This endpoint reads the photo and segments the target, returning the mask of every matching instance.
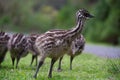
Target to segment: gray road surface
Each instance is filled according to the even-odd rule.
[[[107,46],[99,45],[90,44],[86,44],[85,47],[84,51],[82,52],[87,53],[94,54],[98,56],[112,58],[120,58],[120,47]]]

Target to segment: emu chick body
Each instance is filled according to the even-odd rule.
[[[70,68],[72,71],[72,62],[75,57],[76,56],[80,55],[84,49],[85,44],[85,40],[82,34],[80,34],[80,36],[73,41],[71,45],[71,47],[68,51],[67,53],[70,57]],[[59,60],[58,72],[59,71],[61,71],[61,62],[63,58],[63,55]]]

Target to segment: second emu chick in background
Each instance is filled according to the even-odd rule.
[[[36,66],[37,64],[37,52],[34,47],[34,44],[36,39],[38,35],[37,34],[33,34],[27,35],[29,36],[19,33],[15,33],[17,34],[13,34],[12,37],[9,42],[8,47],[10,51],[12,61],[13,67],[14,65],[15,57],[17,59],[16,66],[17,69],[18,65],[18,64],[21,57],[23,57],[27,56],[28,53],[31,52],[32,56],[31,66],[35,57],[36,59]]]
[[[16,66],[17,69],[19,61],[21,58],[21,57],[25,57],[28,53],[28,50],[29,46],[28,41],[25,35],[20,33],[16,33],[15,35],[14,33],[9,41],[8,45],[8,49],[9,49],[12,61],[13,66],[14,66],[14,62],[16,58],[17,59]]]
[[[75,57],[81,54],[84,49],[85,45],[85,39],[82,34],[72,42],[71,47],[67,54],[70,56],[70,70],[72,70],[72,62]],[[58,72],[59,71],[63,70],[61,68],[61,62],[63,58],[63,55],[59,60]]]
[[[32,54],[32,58],[30,66],[33,64],[34,59],[36,59],[36,67],[37,65],[37,55],[38,55],[37,51],[34,46],[36,38],[41,34],[31,34],[28,36],[29,48],[29,52],[33,53]]]

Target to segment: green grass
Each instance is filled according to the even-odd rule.
[[[108,71],[108,66],[110,65],[106,65],[107,61],[107,59],[102,58],[89,54],[83,54],[81,55],[76,57],[73,62],[73,70],[69,70],[69,58],[68,56],[64,56],[64,58],[62,62],[62,67],[63,71],[61,72],[57,72],[58,61],[54,66],[53,75],[54,76],[50,79],[48,79],[47,77],[48,69],[49,71],[50,60],[51,59],[47,58],[44,64],[41,68],[38,74],[38,76],[36,80],[119,80],[120,79],[119,74],[117,75],[115,75]],[[12,66],[10,57],[9,52],[6,57],[4,62],[2,64],[0,68],[0,80],[35,80],[33,77],[33,76],[35,72],[35,68],[34,63],[30,68],[31,55],[29,55],[26,57],[21,59],[19,65],[18,69],[13,68],[13,66]]]
[[[119,75],[120,71],[120,58],[115,58],[117,59],[109,59],[107,60],[108,70],[109,72],[115,74],[115,75]]]

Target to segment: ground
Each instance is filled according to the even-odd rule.
[[[100,45],[96,44],[86,44],[85,47],[84,52],[87,53],[95,54],[95,55],[108,58],[120,58],[120,47],[119,46],[115,46],[109,45],[110,46],[103,44],[105,45],[101,44],[103,45],[98,44]]]
[[[84,53],[80,55],[75,58],[73,62],[73,70],[69,70],[69,56],[64,56],[64,58],[62,62],[62,67],[63,71],[61,72],[57,72],[58,61],[54,66],[53,75],[54,76],[50,79],[47,78],[48,69],[49,71],[50,60],[51,59],[47,58],[44,64],[40,70],[38,74],[38,76],[36,80],[88,80],[88,79],[91,80],[118,80],[120,79],[119,74],[113,74],[108,71],[108,67],[106,66],[109,66],[105,64],[107,64],[107,59],[103,58],[90,54],[89,54]],[[0,80],[35,80],[33,77],[33,76],[35,72],[35,65],[34,63],[31,67],[30,65],[29,67],[31,59],[31,55],[30,54],[26,57],[21,59],[21,61],[20,61],[18,69],[13,68],[9,53],[8,52],[4,62],[2,64],[0,68]]]

